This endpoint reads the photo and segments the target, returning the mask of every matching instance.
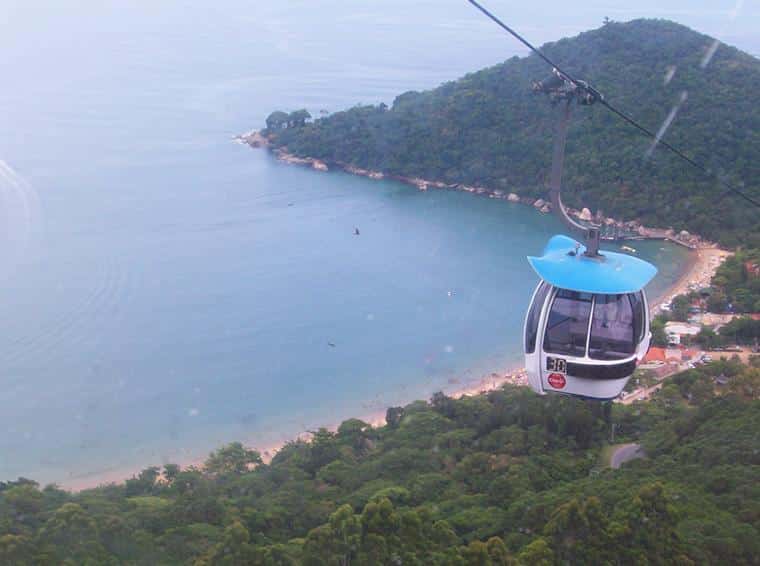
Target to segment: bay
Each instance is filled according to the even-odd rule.
[[[0,294],[0,479],[23,476],[69,485],[169,461],[194,461],[221,443],[239,439],[259,447],[281,442],[304,430],[424,397],[445,386],[520,364],[520,327],[535,278],[525,259],[561,229],[556,220],[526,207],[452,191],[419,191],[398,183],[288,166],[232,141],[234,135],[261,124],[273,108],[335,111],[359,102],[388,101],[404,90],[426,88],[520,52],[465,8],[428,30],[396,23],[423,19],[391,11],[381,20],[372,17],[379,8],[347,15],[341,3],[248,6],[237,1],[217,8],[170,2],[160,6],[91,4],[85,13],[34,4],[11,9],[12,31],[3,38],[0,69],[9,87],[0,92],[3,219]],[[682,273],[686,251],[656,241],[635,246],[661,269],[650,290],[655,296]],[[477,36],[465,51],[453,40],[473,31]]]

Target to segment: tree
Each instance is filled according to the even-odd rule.
[[[287,113],[280,111],[275,111],[270,114],[266,119],[266,127],[269,131],[273,131],[280,130],[288,125],[289,116]]]
[[[708,300],[708,310],[712,312],[719,313],[723,313],[727,310],[728,306],[728,300],[725,293],[721,290],[715,290],[710,296]]]
[[[152,466],[141,471],[137,476],[127,480],[125,483],[126,492],[127,496],[146,495],[153,493],[155,490],[157,481],[160,476],[160,467]]]
[[[341,423],[338,428],[337,435],[338,440],[342,443],[347,443],[356,453],[362,453],[368,449],[372,444],[370,440],[371,426],[365,422],[359,419],[349,419]]]
[[[340,454],[338,444],[336,440],[336,435],[325,428],[321,427],[317,431],[313,432],[311,440],[309,444],[309,456],[308,461],[304,464],[304,469],[313,476],[324,466],[337,459]]]
[[[172,484],[175,480],[179,474],[181,470],[180,466],[176,464],[169,463],[164,465],[163,472],[163,476],[167,483]]]
[[[307,563],[325,563],[336,564],[340,566],[348,566],[354,562],[359,552],[362,540],[362,527],[359,518],[354,515],[352,508],[348,505],[343,505],[331,515],[328,523],[310,531],[304,546],[304,553]]]
[[[249,544],[250,538],[250,534],[244,525],[240,521],[236,521],[225,528],[221,542],[213,547],[207,556],[197,562],[197,566],[236,566],[246,564],[253,564],[255,551],[254,547]]]
[[[55,554],[61,562],[65,560],[72,560],[77,564],[90,564],[105,563],[105,550],[98,541],[98,525],[89,513],[78,504],[68,502],[56,510],[41,529],[40,536],[43,543],[51,545]]]
[[[261,465],[263,461],[259,452],[255,450],[245,448],[240,442],[233,442],[211,453],[209,457],[204,464],[204,468],[207,473],[216,475],[225,474],[242,474],[257,466]]]
[[[288,127],[303,127],[307,121],[311,119],[311,115],[308,111],[304,109],[300,109],[289,114],[288,119]]]
[[[642,486],[633,499],[627,513],[628,529],[632,536],[630,540],[635,548],[639,549],[650,563],[664,564],[673,563],[681,553],[679,541],[675,530],[676,520],[672,506],[665,493],[663,485],[658,482]]]
[[[544,530],[544,535],[552,537],[554,549],[558,560],[563,563],[578,563],[599,564],[604,563],[611,558],[607,553],[610,546],[609,536],[606,530],[609,520],[603,510],[600,500],[595,496],[582,499],[575,498],[560,506],[554,513]]]
[[[727,340],[731,340],[737,344],[753,345],[755,341],[760,340],[760,320],[754,320],[749,317],[740,317],[732,320],[727,324],[720,328],[720,336]]]
[[[404,409],[401,407],[389,407],[386,411],[386,418],[385,416],[386,423],[389,427],[394,428],[398,427],[403,417],[404,413]]]
[[[374,533],[381,536],[386,537],[396,533],[399,525],[399,518],[396,513],[390,500],[385,497],[380,498],[380,499],[367,503],[361,515],[361,522],[365,533]]]
[[[6,534],[0,536],[0,564],[15,565],[33,564],[34,547],[33,543],[28,537],[21,535]]]
[[[684,322],[688,320],[690,304],[689,298],[685,295],[678,295],[673,300],[671,304],[671,311],[673,320]]]
[[[539,537],[523,548],[518,556],[518,564],[528,566],[554,566],[554,554],[546,539]]]
[[[433,394],[430,402],[433,408],[442,415],[448,418],[453,418],[455,415],[454,411],[455,405],[452,399],[446,396],[442,391],[438,391]]]
[[[710,350],[714,349],[722,345],[721,337],[713,330],[709,327],[703,326],[700,331],[696,336],[696,341],[702,348]]]
[[[650,328],[652,335],[651,345],[658,347],[668,347],[668,338],[665,329],[665,323],[667,322],[667,318],[660,315],[651,320]]]
[[[6,490],[3,494],[3,499],[12,507],[16,520],[24,520],[25,517],[39,513],[42,509],[43,503],[43,495],[34,485],[24,484]]]
[[[486,545],[489,557],[493,566],[511,566],[517,563],[510,554],[502,539],[498,537],[492,537],[487,541]]]
[[[492,566],[492,562],[489,554],[487,545],[480,541],[476,540],[471,542],[462,552],[465,563],[468,566]]]

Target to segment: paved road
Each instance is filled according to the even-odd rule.
[[[640,445],[635,443],[631,443],[629,444],[625,444],[617,448],[613,453],[610,462],[611,468],[617,469],[624,463],[633,459],[642,458],[644,455]]]
[[[650,387],[636,390],[635,390],[628,395],[623,399],[618,401],[622,404],[627,405],[633,403],[634,401],[645,400],[649,398],[651,394],[658,390],[663,386],[662,381]]]

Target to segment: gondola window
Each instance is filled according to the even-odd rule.
[[[635,338],[638,327],[642,326],[641,322],[635,323],[634,310],[628,295],[620,294],[616,295],[596,295],[589,344],[589,358],[600,360],[616,360],[630,357],[635,351],[636,343]]]
[[[538,332],[538,326],[540,321],[541,311],[547,295],[551,289],[551,286],[542,281],[536,290],[531,307],[527,316],[525,330],[525,349],[526,353],[533,353],[535,349]]]
[[[592,294],[563,289],[559,289],[554,299],[547,323],[544,341],[545,352],[580,357],[585,357],[588,324],[592,306]]]

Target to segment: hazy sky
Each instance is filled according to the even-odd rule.
[[[242,3],[235,0],[222,0],[212,3],[202,1],[170,0],[155,2],[146,0],[102,2],[98,0],[80,0],[76,2],[0,0],[0,13],[9,24],[4,27],[1,45],[37,30],[55,34],[75,34],[80,26],[86,27],[119,15],[112,23],[123,26],[151,24],[131,19],[149,19],[157,14],[175,12],[179,5],[189,14],[202,19],[207,15],[214,17],[226,12],[232,17],[251,19],[281,17],[285,26],[320,28],[324,25],[343,24],[357,30],[368,26],[431,27],[467,27],[484,18],[465,0],[258,0]],[[587,0],[572,2],[553,0],[526,2],[522,0],[482,0],[487,7],[539,43],[556,39],[598,26],[605,16],[619,20],[647,17],[665,18],[677,21],[755,54],[760,53],[760,0]],[[493,24],[483,21],[482,31],[487,37],[500,34]],[[465,42],[470,38],[461,36],[460,41]]]

